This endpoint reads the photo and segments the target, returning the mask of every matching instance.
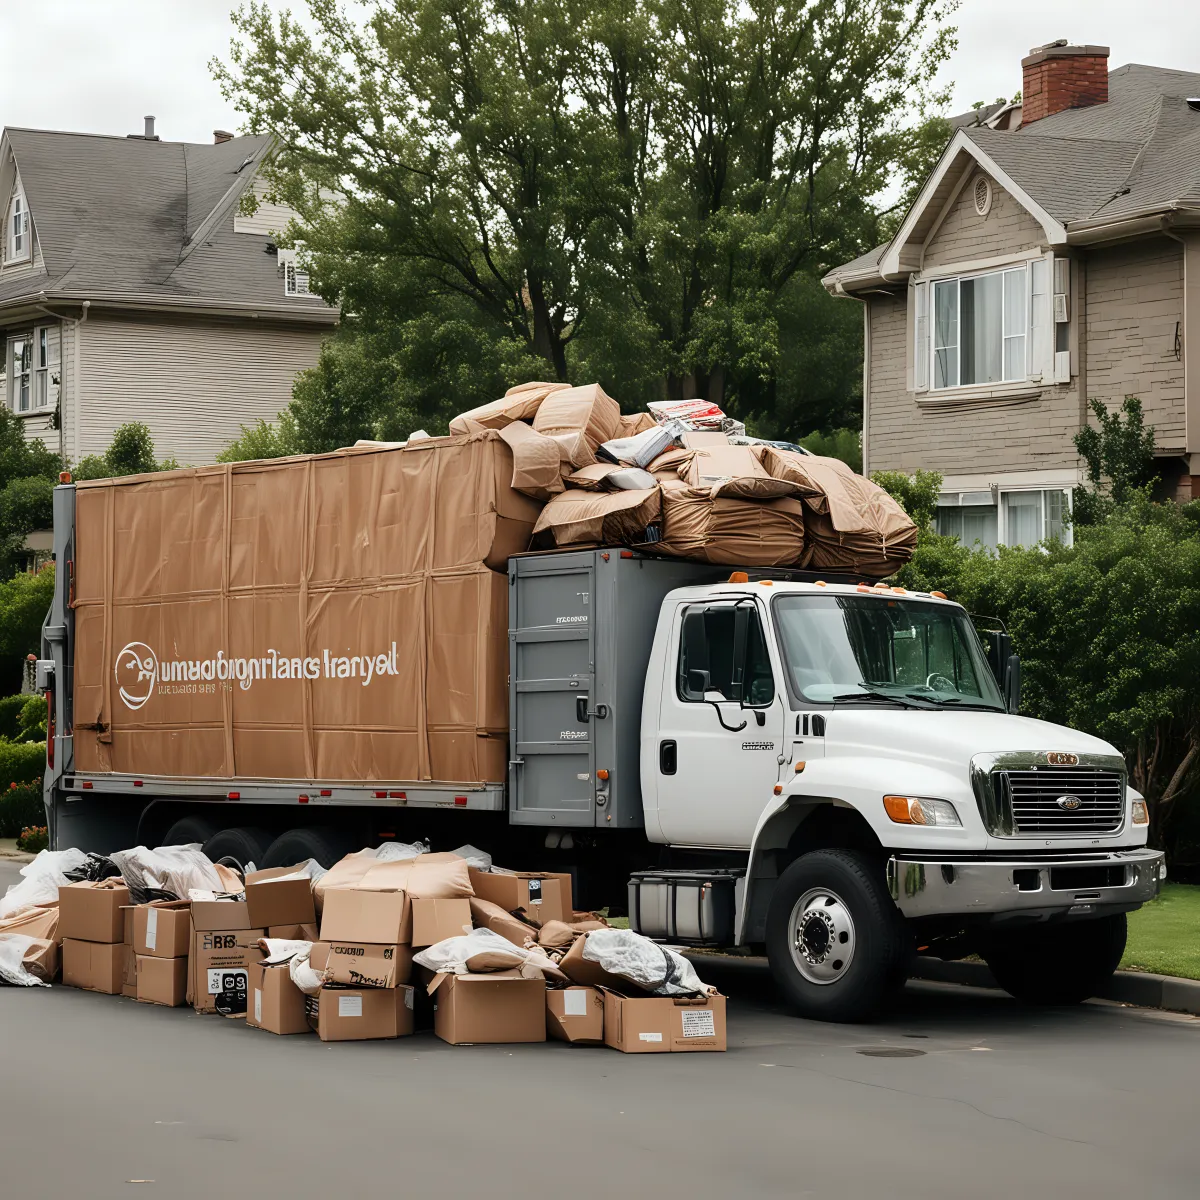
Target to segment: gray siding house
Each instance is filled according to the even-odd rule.
[[[1139,396],[1155,434],[1161,474],[1178,495],[1200,496],[1200,75],[1129,64],[1109,73],[1107,47],[1055,44],[1035,49],[1023,62],[1022,101],[957,118],[955,134],[892,241],[829,273],[824,282],[833,294],[861,301],[865,317],[864,458],[868,471],[934,469],[944,474],[938,528],[971,543],[1033,544],[1047,535],[1071,536],[1062,519],[1082,470],[1071,439],[1088,420],[1087,400],[1096,396],[1112,409],[1128,394]]]
[[[311,294],[289,251],[277,252],[272,237],[286,226],[289,211],[265,203],[247,217],[240,204],[247,189],[263,194],[259,173],[270,139],[216,133],[213,145],[163,141],[154,136],[151,117],[144,135],[116,137],[8,128],[0,136],[0,196],[4,217],[0,283],[0,343],[4,401],[24,422],[27,438],[39,438],[70,462],[106,449],[117,426],[138,420],[150,427],[158,454],[191,465],[205,464],[258,417],[272,421],[289,400],[294,376],[316,362],[321,340],[338,321],[338,312]]]

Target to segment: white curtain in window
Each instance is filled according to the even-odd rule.
[[[1002,275],[997,273],[961,280],[961,383],[965,385],[996,382],[1002,380],[1002,321],[1003,299]]]
[[[958,295],[959,287],[957,279],[935,283],[934,288],[935,303],[934,324],[934,388],[958,386]]]
[[[1019,493],[1006,493],[1003,497],[1005,516],[1005,540],[1007,545],[1029,547],[1037,544],[1043,538],[1042,495],[1039,491]]]

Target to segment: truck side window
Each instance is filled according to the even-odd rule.
[[[735,607],[731,605],[712,606],[696,605],[686,609],[682,620],[677,678],[677,688],[680,699],[689,702],[703,702],[703,691],[693,689],[689,684],[689,672],[703,671],[708,673],[708,690],[718,692],[727,699],[734,699],[735,672],[742,666],[735,662]],[[757,610],[743,606],[741,610],[748,620],[746,633],[743,700],[746,705],[765,705],[772,702],[775,692],[772,670]]]

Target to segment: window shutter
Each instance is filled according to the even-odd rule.
[[[928,391],[929,383],[930,346],[929,317],[929,284],[925,282],[914,284],[913,293],[915,339],[914,344],[914,386],[917,391]]]
[[[59,402],[61,373],[61,332],[59,327],[49,327],[47,331],[47,403],[51,409],[56,408]]]
[[[1051,381],[1054,377],[1054,347],[1055,343],[1052,296],[1052,263],[1050,259],[1040,258],[1032,261],[1030,265],[1030,336],[1029,365],[1030,379],[1036,381]]]

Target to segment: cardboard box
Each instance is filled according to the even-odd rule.
[[[358,888],[332,888],[325,892],[321,924],[321,941],[358,942],[381,945],[410,944],[412,932],[411,905],[407,894],[403,890]]]
[[[269,872],[261,872],[251,876],[256,882],[247,881],[245,892],[250,927],[267,927],[279,925],[313,923],[317,920],[311,882],[308,878],[291,879],[271,878]],[[291,873],[295,868],[281,869],[281,874]]]
[[[606,988],[604,992],[604,1040],[606,1045],[627,1053],[647,1053],[697,1051],[724,1051],[726,1047],[726,1002],[724,996],[715,995],[702,998],[678,997],[632,997]]]
[[[453,853],[424,853],[415,858],[390,861],[376,864],[363,875],[360,886],[371,889],[404,890],[412,898],[440,899],[449,898],[469,898],[472,893],[469,869],[464,859]]]
[[[310,955],[310,964],[315,971],[329,971],[329,983],[343,986],[389,988],[408,983],[412,975],[412,947],[407,945],[383,945],[347,942],[316,942]]]
[[[184,901],[156,901],[125,910],[132,914],[133,926],[132,946],[138,956],[151,956],[165,959],[186,958],[189,952],[191,936],[191,902]]]
[[[191,904],[191,914],[192,926],[196,932],[209,931],[238,931],[252,928],[249,919],[248,905],[243,901],[225,900],[202,901],[194,900]]]
[[[124,974],[125,950],[123,942],[105,943],[72,939],[66,939],[63,944],[62,953],[63,985],[110,994],[121,994]]]
[[[122,985],[120,994],[125,997],[136,998],[137,991],[136,984],[136,961],[137,957],[133,944],[124,944],[122,948]],[[133,910],[125,910],[129,913]]]
[[[257,962],[249,968],[250,1001],[246,1017],[247,1025],[280,1035],[310,1033],[305,1010],[305,994],[292,983],[287,963],[270,966]]]
[[[126,907],[122,909],[124,916],[124,923],[123,940],[126,945],[132,946],[134,941],[134,907]]]
[[[58,973],[60,957],[58,943],[50,939],[30,939],[22,955],[22,965],[27,972],[46,983],[53,983]]]
[[[266,936],[269,938],[292,941],[305,941],[316,942],[318,938],[318,928],[315,921],[310,923],[276,925],[268,927]]]
[[[546,1028],[548,1037],[576,1044],[601,1045],[604,1041],[604,995],[599,989],[585,986],[572,986],[559,989],[547,989],[546,994]]]
[[[188,964],[187,996],[197,1012],[204,1013],[214,1012],[233,1017],[245,1016],[249,1000],[249,968],[262,960],[262,951],[258,944],[265,931],[261,929],[196,931]]]
[[[451,899],[421,899],[415,898],[411,901],[412,917],[412,928],[411,945],[418,948],[433,945],[445,939],[469,933],[473,927],[470,900],[461,898]]]
[[[125,918],[121,908],[130,904],[129,890],[121,883],[108,887],[109,880],[97,882],[81,882],[67,885],[59,888],[59,905],[60,923],[58,933],[64,939],[87,941],[98,943],[123,943]]]
[[[435,1003],[434,1030],[438,1037],[452,1044],[499,1044],[546,1041],[545,979],[526,979],[516,970],[485,974],[443,975],[436,977],[430,987]]]
[[[344,1041],[392,1038],[409,1035],[413,1032],[413,987],[407,985],[391,989],[323,987],[317,995],[305,995],[305,1005],[308,1024],[315,1030],[322,1041]]]
[[[532,936],[536,939],[539,928],[530,925],[509,913],[499,905],[479,897],[473,897],[470,901],[471,916],[475,927],[490,929],[515,945],[524,947],[526,939]]]
[[[27,908],[12,916],[0,919],[0,934],[8,933],[17,934],[40,940],[50,940],[61,946],[62,938],[58,931],[59,925],[59,911],[56,901],[52,906]]]
[[[571,909],[564,907],[561,876],[542,872],[523,872],[510,875],[478,871],[471,868],[470,877],[476,896],[494,903],[509,912],[522,911],[528,920],[539,926],[550,920],[570,920]]]
[[[139,1002],[151,1003],[172,1007],[185,1004],[188,964],[186,956],[167,958],[159,956],[136,954],[136,997]]]

